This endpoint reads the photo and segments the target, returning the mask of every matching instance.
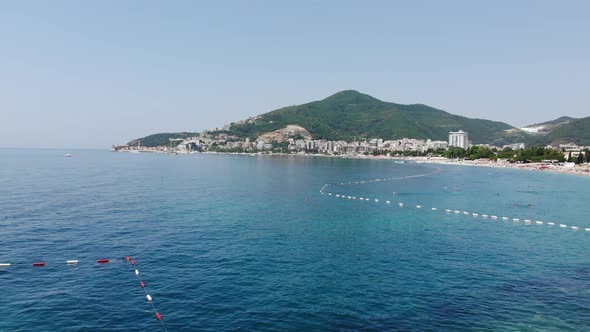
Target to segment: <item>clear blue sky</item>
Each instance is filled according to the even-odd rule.
[[[175,131],[198,131],[286,106],[321,99],[340,90],[355,89],[383,100],[401,103],[424,103],[456,114],[502,121],[517,126],[548,120],[564,115],[590,116],[590,1],[248,1],[7,1],[0,3],[0,147],[79,147],[102,148],[152,133]]]

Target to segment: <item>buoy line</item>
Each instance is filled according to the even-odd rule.
[[[352,196],[349,194],[337,193],[330,191],[325,191],[330,187],[336,185],[345,186],[370,183],[385,181],[395,181],[434,175],[442,172],[442,168],[438,167],[425,165],[418,165],[424,167],[433,168],[435,171],[427,173],[409,176],[385,178],[380,178],[365,180],[359,180],[343,182],[327,183],[320,189],[320,194],[329,196],[333,198],[346,198],[355,200],[357,196]],[[513,223],[520,223],[522,219],[524,225],[542,225],[550,227],[557,227],[563,229],[569,229],[575,232],[583,229],[586,232],[590,233],[590,227],[582,227],[553,222],[545,222],[541,220],[535,220],[528,218],[523,219],[515,217],[502,216],[501,221],[508,221],[512,219]],[[455,215],[476,218],[499,220],[500,216],[452,209],[441,209],[434,207],[423,209],[424,204],[416,204],[414,208],[426,211],[439,212],[449,215]],[[391,206],[392,201],[378,198],[373,199],[366,197],[360,197],[359,201],[374,201],[376,205],[382,202]],[[405,206],[403,202],[398,202],[397,206],[401,208]]]
[[[124,256],[126,257],[117,260],[123,260],[125,264],[130,263],[139,282],[140,287],[142,288],[146,295],[146,299],[150,304],[154,312],[156,318],[161,324],[164,331],[167,332],[162,316],[157,310],[152,297],[147,291],[145,284],[141,278],[139,270],[135,261],[128,256]],[[64,261],[63,260],[59,261],[54,261],[55,265],[59,264],[68,266],[77,265],[80,263],[80,260],[68,260]],[[31,263],[30,263],[32,267],[37,268],[43,268],[49,265],[47,261],[36,261]],[[22,264],[15,264],[11,262],[0,263],[0,269],[14,268]],[[106,264],[113,261],[107,258],[101,258],[96,260],[96,264]],[[25,266],[24,262],[22,265]]]

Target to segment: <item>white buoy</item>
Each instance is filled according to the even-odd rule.
[[[515,222],[519,222],[521,220],[518,218],[513,218],[514,223]]]
[[[488,218],[488,215],[486,214],[482,214],[483,219],[484,218]]]
[[[352,199],[355,200],[357,199],[354,195]]]
[[[401,207],[403,207],[403,203],[401,203],[397,204]]]
[[[436,211],[437,209],[438,208],[434,207],[433,206],[432,211]]]
[[[152,297],[148,294],[147,293],[146,297],[149,302],[152,302]]]
[[[454,212],[455,214],[459,214],[461,212],[459,210],[455,210]]]
[[[586,228],[584,229],[588,232],[590,232],[590,228]]]
[[[329,196],[333,195],[331,194],[333,193],[328,193]]]
[[[338,194],[336,194],[336,197],[340,197],[340,195]]]
[[[563,224],[558,225],[562,228],[567,228],[567,225]]]
[[[525,224],[530,225],[531,224],[531,220],[527,220],[529,219],[525,220]]]
[[[536,221],[536,224],[539,225],[543,225],[543,222],[541,221]]]
[[[390,204],[390,201],[388,200],[387,199],[386,204]]]
[[[135,274],[138,275],[139,275],[139,272],[136,268],[135,270]]]
[[[554,226],[556,224],[552,222],[548,222],[547,225],[552,226]]]
[[[417,205],[416,208],[420,209],[422,207],[419,205]]]
[[[472,213],[473,218],[474,217],[477,217],[478,215],[478,213]]]
[[[67,260],[66,263],[69,264],[76,264],[80,261],[76,260]]]
[[[377,199],[375,199],[375,202],[379,202],[379,200]]]
[[[11,263],[0,263],[0,267],[10,267],[11,265]]]
[[[365,199],[361,197],[362,198],[359,198],[361,201]]]
[[[452,211],[449,209],[445,209],[445,212],[449,213]]]
[[[498,217],[494,215],[493,215],[490,217],[494,220],[498,219]]]
[[[469,215],[469,212],[465,211],[462,213],[465,215]]]
[[[576,226],[575,226],[571,226],[571,229],[575,231],[576,231],[580,228]]]
[[[507,217],[502,217],[502,220],[506,221],[510,219]]]

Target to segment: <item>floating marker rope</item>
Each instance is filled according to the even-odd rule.
[[[161,315],[157,310],[154,303],[153,299],[146,289],[145,284],[141,278],[139,270],[137,268],[135,260],[131,259],[129,256],[125,256],[123,259],[125,263],[130,263],[134,270],[135,274],[139,281],[141,287],[144,291],[146,295],[146,298],[150,304],[154,312],[156,318],[161,324],[164,331],[167,332],[167,330]],[[32,267],[41,268],[45,267],[47,263],[46,261],[38,261],[32,263]],[[0,269],[14,268],[16,264],[10,263],[0,263]],[[112,261],[106,258],[96,259],[96,264],[106,264]],[[79,262],[79,260],[67,260],[64,265],[77,265]],[[61,264],[64,264],[64,261],[60,261]]]
[[[358,180],[345,182],[327,183],[320,189],[320,194],[329,196],[333,198],[349,199],[356,200],[357,196],[351,196],[348,194],[330,192],[326,190],[335,185],[345,186],[362,184],[386,181],[398,181],[412,178],[416,178],[434,175],[442,172],[442,168],[438,167],[425,165],[418,165],[420,166],[434,169],[434,171],[432,172],[409,176],[385,178],[380,178],[365,180]],[[466,216],[471,215],[474,219],[479,217],[486,219],[499,220],[498,216],[465,211],[448,209],[444,209],[444,213],[448,215],[462,215]],[[523,219],[525,225],[545,225],[549,227],[554,227],[557,223],[537,220],[533,223],[533,219]],[[563,224],[557,224],[559,228],[572,230],[576,232],[581,229],[583,229],[590,234],[590,227],[584,228],[582,227]],[[391,205],[391,201],[377,198],[373,199],[361,197],[358,199],[363,202],[374,201],[377,205],[382,201],[384,201],[386,205]],[[513,223],[520,223],[521,219],[519,218],[512,218]],[[437,207],[433,207],[429,210],[434,212],[439,211]],[[398,202],[398,206],[401,208],[405,207],[403,202]],[[510,218],[504,215],[501,220],[508,221]],[[415,209],[421,209],[423,205],[416,205]]]

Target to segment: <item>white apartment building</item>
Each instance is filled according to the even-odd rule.
[[[460,147],[466,150],[470,147],[469,146],[468,133],[461,130],[457,131],[459,132],[449,132],[449,147],[456,146],[456,147]]]

